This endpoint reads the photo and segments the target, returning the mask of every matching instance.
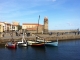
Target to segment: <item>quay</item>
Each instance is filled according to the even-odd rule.
[[[26,36],[25,34],[25,40],[32,40],[36,41],[36,36],[38,36],[38,39],[43,39],[47,40],[54,41],[58,39],[59,41],[64,40],[75,40],[73,39],[77,40],[75,39],[80,39],[80,34],[76,34],[76,35],[72,33],[73,34],[61,34],[63,35],[59,34],[61,35],[53,34],[52,35],[46,34],[35,34],[34,36],[34,34],[30,36]],[[11,36],[10,38],[9,34],[5,34],[5,36],[0,38],[0,45],[2,44],[6,44],[4,43],[11,41]],[[18,42],[16,41],[21,41],[22,40],[22,36],[17,36],[13,35],[13,36],[14,41]]]

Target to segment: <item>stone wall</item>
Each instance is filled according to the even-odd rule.
[[[48,33],[48,18],[46,16],[44,19],[44,33]]]

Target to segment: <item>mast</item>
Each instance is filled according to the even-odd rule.
[[[38,30],[39,25],[40,15],[39,16],[38,23],[37,30],[37,34],[38,32],[39,28]]]

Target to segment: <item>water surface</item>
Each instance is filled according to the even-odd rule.
[[[80,60],[80,40],[72,40],[68,41],[59,41],[59,46],[57,47],[51,47],[53,46],[49,47],[51,46],[46,46],[42,48],[30,47],[31,46],[25,47],[19,47],[15,50],[4,48],[6,47],[1,47],[0,50],[0,60]]]

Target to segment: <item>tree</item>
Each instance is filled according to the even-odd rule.
[[[18,25],[18,31],[22,29],[22,26],[20,25]]]

